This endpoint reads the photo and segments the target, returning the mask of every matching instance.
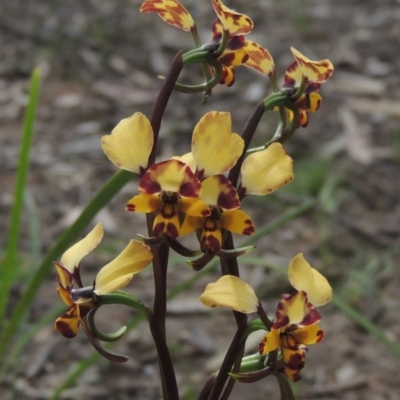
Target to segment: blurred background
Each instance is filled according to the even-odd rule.
[[[225,0],[227,6],[249,15],[256,25],[249,37],[268,49],[274,58],[280,83],[286,68],[293,60],[291,45],[313,60],[330,58],[336,71],[321,90],[322,108],[310,117],[309,127],[299,129],[284,148],[294,160],[295,180],[288,187],[264,198],[246,198],[242,207],[252,215],[257,229],[310,200],[313,206],[262,239],[249,258],[241,260],[241,275],[253,286],[269,313],[273,314],[280,295],[289,289],[287,278],[277,271],[301,251],[309,262],[327,276],[335,288],[335,297],[357,309],[395,342],[400,342],[399,249],[400,217],[400,2],[395,0],[323,0]],[[43,76],[31,161],[18,271],[15,275],[9,311],[23,292],[26,279],[47,249],[74,220],[92,196],[116,170],[101,151],[100,137],[109,133],[120,120],[140,111],[149,116],[162,82],[156,76],[166,74],[175,52],[193,48],[191,35],[166,24],[155,14],[140,14],[141,0],[95,1],[38,0],[34,2],[16,0],[0,3],[0,231],[7,233],[29,77],[34,66],[41,69]],[[333,304],[321,310],[326,339],[309,351],[302,381],[295,386],[298,399],[398,400],[399,360],[389,349]],[[219,277],[217,270],[171,301],[168,331],[183,399],[194,399],[206,377],[217,368],[235,330],[233,316],[227,311],[205,309],[196,299],[207,283]],[[64,399],[160,399],[157,357],[145,324],[133,329],[115,347],[132,358],[126,364],[118,365],[99,360],[80,374],[79,379],[60,396]],[[239,134],[256,103],[271,92],[269,80],[243,67],[236,69],[236,83],[230,88],[218,85],[208,103],[202,106],[202,95],[173,94],[162,125],[160,160],[189,151],[192,129],[203,114],[212,110],[231,111],[233,130]],[[15,399],[48,399],[72,370],[92,355],[92,348],[83,332],[74,340],[67,340],[54,331],[52,322],[38,332],[0,387],[2,395]],[[95,219],[105,226],[106,237],[98,251],[85,259],[84,274],[89,283],[99,268],[113,258],[137,232],[145,234],[144,215],[125,212],[125,204],[137,191],[137,183],[132,181]],[[195,20],[203,43],[209,41],[215,15],[210,1],[181,0]],[[51,274],[35,300],[27,324],[31,325],[60,301],[56,292],[55,274]],[[272,378],[253,385],[237,384],[232,399],[258,400],[279,397],[277,384]],[[99,325],[109,332],[117,329],[133,316],[127,309],[110,307],[99,312]],[[131,285],[132,293],[151,304],[152,272],[144,271]],[[170,289],[196,274],[175,255],[169,274]],[[274,131],[278,118],[272,111],[262,118],[253,144],[264,143]],[[201,70],[194,66],[183,72],[179,81],[192,84],[202,82]],[[0,235],[0,258],[5,249],[7,234]],[[257,350],[257,337],[253,342],[253,350]]]

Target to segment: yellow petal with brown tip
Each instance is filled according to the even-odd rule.
[[[175,0],[147,0],[141,5],[140,11],[146,13],[157,12],[162,19],[169,24],[185,31],[191,31],[195,25],[193,20],[190,14],[182,4]]]
[[[275,73],[275,69],[274,62],[272,57],[268,50],[264,48],[260,45],[254,41],[246,40],[246,46],[242,49],[248,56],[248,58],[244,65],[253,69],[261,73],[269,76]]]
[[[246,15],[238,13],[232,10],[227,7],[219,0],[212,0],[213,7],[217,15],[229,37],[232,37],[238,35],[244,35],[250,32],[253,28],[254,24],[252,20]]]
[[[264,355],[273,351],[277,349],[280,343],[280,330],[278,329],[272,329],[264,338],[260,343],[259,346],[259,354]]]
[[[302,71],[303,77],[307,79],[308,82],[322,83],[326,81],[332,74],[334,69],[333,65],[330,60],[326,59],[319,61],[313,61],[309,59],[297,50],[291,46],[291,50],[294,56]]]

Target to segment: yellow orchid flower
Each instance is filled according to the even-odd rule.
[[[139,195],[133,197],[127,204],[127,211],[150,213],[156,211],[156,215],[153,226],[153,235],[158,238],[164,233],[168,235],[172,240],[179,236],[180,221],[180,213],[188,213],[193,216],[206,216],[210,214],[209,208],[202,202],[198,199],[201,189],[201,183],[191,170],[189,166],[178,160],[172,159],[152,165],[139,181]]]
[[[200,247],[203,252],[215,255],[220,250],[223,240],[223,229],[236,233],[248,235],[254,233],[254,226],[249,216],[243,210],[238,210],[240,203],[236,190],[231,183],[223,174],[232,168],[242,154],[244,146],[244,141],[239,135],[231,132],[231,118],[230,113],[212,111],[203,116],[195,127],[192,138],[192,152],[176,159],[187,164],[201,182],[201,190],[199,198],[203,203],[207,205],[210,211],[210,215],[191,215],[190,210],[184,211],[186,215],[179,232],[181,236],[201,229]]]
[[[318,92],[321,86],[332,74],[334,70],[333,64],[327,59],[319,61],[313,61],[309,59],[293,47],[290,47],[296,61],[289,65],[285,72],[283,89],[297,89],[301,84],[303,79],[305,82],[305,87],[304,92],[301,96],[295,103],[299,110],[300,115],[299,122],[299,126],[306,127],[308,124],[309,116],[309,112],[315,112],[320,108],[322,101],[322,97]],[[288,114],[289,120],[293,120],[293,114],[291,110],[287,110]]]
[[[208,206],[211,211],[209,216],[197,217],[186,215],[179,232],[181,236],[191,233],[197,230],[201,230],[200,247],[203,252],[214,255],[218,253],[221,248],[223,241],[223,229],[239,234],[250,235],[254,233],[255,229],[250,217],[243,210],[238,210],[240,203],[238,195],[235,189],[229,180],[223,175],[215,175],[202,180],[202,189],[200,199]]]
[[[80,275],[80,265],[81,261],[84,257],[98,246],[103,236],[103,228],[101,224],[97,224],[88,235],[65,252],[61,258],[60,263],[54,262],[58,275],[57,279],[58,283],[58,291],[61,297],[68,307],[68,310],[56,320],[55,327],[62,335],[68,338],[74,337],[78,334],[79,325],[83,323],[83,318],[87,315],[90,310],[96,308],[96,296],[107,294],[124,287],[128,284],[134,275],[144,269],[152,261],[152,254],[148,247],[142,243],[134,240],[131,240],[125,249],[112,261],[103,267],[97,275],[92,286],[84,287]],[[73,289],[73,279],[77,283],[78,289]]]
[[[285,295],[279,303],[276,313],[276,318],[271,330],[265,337],[259,346],[259,352],[263,355],[275,350],[279,347],[281,348],[285,364],[282,371],[289,379],[296,381],[300,379],[300,370],[304,367],[306,346],[320,342],[324,337],[324,331],[316,324],[320,321],[321,317],[315,307],[321,306],[331,301],[332,297],[332,289],[325,277],[316,270],[311,267],[302,254],[298,254],[292,260],[289,266],[288,274],[291,285],[300,291],[293,295]]]
[[[235,79],[233,67],[243,65],[267,75],[274,73],[275,69],[273,60],[269,52],[257,43],[243,37],[252,31],[254,24],[250,17],[230,9],[223,4],[221,0],[212,0],[212,4],[217,16],[217,18],[212,29],[212,44],[218,44],[222,41],[222,36],[226,34],[227,42],[226,49],[217,58],[222,65],[223,69],[222,75],[219,82],[231,87]],[[192,17],[183,5],[178,0],[145,0],[139,11],[147,13],[156,12],[167,23],[185,31],[196,32],[196,27]]]
[[[299,290],[296,294],[283,296],[277,307],[276,318],[270,330],[259,345],[259,352],[263,355],[281,348],[283,359],[285,364],[281,371],[293,381],[300,379],[300,370],[304,367],[306,346],[312,344],[320,342],[324,336],[324,332],[317,324],[322,317],[314,307],[324,305],[332,299],[332,290],[327,280],[317,271],[309,265],[302,254],[298,254],[291,261],[288,274],[292,286]],[[239,278],[227,275],[222,277],[214,283],[208,285],[199,299],[205,306],[214,308],[219,307],[227,308],[244,313],[256,313],[261,305],[253,290],[249,285]],[[316,304],[310,303],[311,298]]]

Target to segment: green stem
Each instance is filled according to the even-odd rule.
[[[9,322],[1,337],[0,344],[0,359],[4,354],[6,347],[14,335],[22,318],[31,304],[42,283],[50,271],[53,267],[52,262],[58,259],[61,255],[68,247],[83,231],[98,212],[109,203],[112,198],[131,180],[133,176],[130,172],[121,170],[111,177],[86,206],[76,221],[62,234],[54,245],[46,254],[29,283],[24,293],[15,307]]]
[[[182,57],[183,67],[186,67],[192,64],[201,63],[205,62],[205,61],[210,59],[214,59],[210,54],[210,48],[207,46],[202,46],[202,47],[191,50],[183,54]]]
[[[297,90],[293,97],[292,96],[292,101],[294,102],[298,100],[303,94],[306,88],[307,84],[307,79],[303,77],[301,81],[300,85]]]
[[[29,94],[29,101],[25,112],[23,129],[15,187],[9,234],[7,249],[4,266],[0,272],[0,332],[4,326],[5,312],[8,301],[10,287],[13,275],[18,268],[16,265],[16,259],[20,230],[21,214],[22,216],[24,193],[29,168],[30,158],[30,151],[32,144],[34,129],[41,77],[40,70],[35,68],[31,76]]]
[[[228,36],[225,30],[224,29],[222,36],[221,41],[218,48],[214,53],[214,57],[218,58],[219,57],[222,55],[226,48],[228,43]]]
[[[222,66],[220,62],[208,56],[195,61],[198,63],[202,62],[211,65],[214,69],[214,73],[212,77],[204,83],[197,85],[186,85],[178,83],[175,84],[175,89],[180,92],[189,94],[194,93],[198,93],[203,91],[205,92],[209,91],[218,84],[222,74]]]
[[[205,82],[207,82],[212,79],[212,75],[210,67],[205,63],[201,64],[203,76]],[[198,34],[197,28],[195,25],[191,31],[195,44],[197,48],[201,47],[202,45],[200,38]],[[207,98],[211,93],[211,89],[206,89],[205,93],[204,94],[204,99],[203,103],[205,103]]]
[[[271,110],[275,107],[284,106],[289,106],[292,104],[289,100],[286,93],[284,92],[275,92],[277,93],[273,93],[265,98],[263,101],[264,102],[265,110]]]
[[[142,314],[149,322],[152,317],[152,312],[138,299],[123,291],[119,290],[117,291],[103,295],[97,297],[96,305],[99,307],[103,305],[118,304],[125,305],[129,307],[137,310],[142,313]]]

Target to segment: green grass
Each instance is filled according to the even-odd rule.
[[[8,303],[10,288],[14,274],[18,272],[18,246],[20,235],[22,212],[23,214],[24,199],[27,177],[29,172],[30,160],[30,152],[33,139],[34,130],[41,78],[40,71],[37,69],[33,71],[31,78],[28,104],[25,112],[21,143],[14,193],[13,205],[11,213],[10,225],[4,265],[0,272],[0,331],[4,330],[5,318],[5,313]],[[32,212],[30,225],[31,231],[37,229],[34,222],[36,218],[32,218]],[[26,200],[30,206],[29,201],[30,197],[25,195]]]

